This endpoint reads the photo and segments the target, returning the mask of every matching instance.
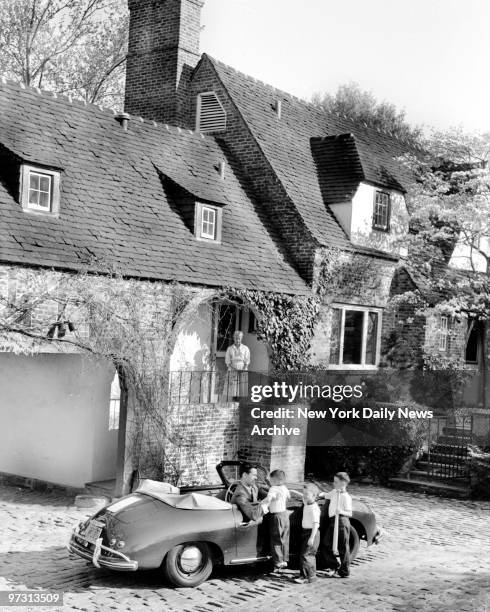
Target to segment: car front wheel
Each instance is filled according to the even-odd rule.
[[[213,561],[211,552],[207,544],[200,542],[191,542],[174,547],[166,556],[163,565],[165,575],[169,582],[178,587],[193,587],[197,586],[206,580],[211,574],[213,567]]]

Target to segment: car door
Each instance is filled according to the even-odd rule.
[[[260,560],[264,560],[268,558],[268,544],[267,517],[265,517],[262,523],[258,524],[254,521],[244,522],[242,514],[236,505],[232,505],[235,519],[236,557],[230,563],[245,563]]]

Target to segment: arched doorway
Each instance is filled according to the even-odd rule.
[[[249,372],[260,373],[267,373],[269,369],[269,356],[266,343],[257,338],[257,319],[253,309],[238,300],[229,300],[213,297],[202,302],[185,316],[184,320],[180,323],[170,361],[170,374],[171,396],[176,403],[214,403],[231,400],[226,395],[226,379],[227,367],[225,363],[226,350],[233,342],[233,333],[240,330],[243,334],[242,342],[250,351]]]

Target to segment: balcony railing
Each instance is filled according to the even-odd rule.
[[[270,378],[267,374],[258,372],[209,370],[205,371],[170,371],[169,401],[174,404],[197,404],[230,402],[249,397],[249,392],[251,385],[258,384],[262,385],[267,384]]]

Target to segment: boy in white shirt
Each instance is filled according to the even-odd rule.
[[[302,539],[300,561],[300,576],[294,580],[300,584],[316,582],[316,554],[318,549],[320,538],[319,530],[320,520],[320,509],[316,501],[318,493],[318,487],[312,483],[308,483],[304,485],[303,494],[304,503],[302,521]]]
[[[350,548],[349,544],[350,532],[350,522],[349,517],[352,517],[352,497],[347,493],[346,488],[350,481],[349,475],[345,472],[338,472],[334,477],[334,489],[329,492],[322,492],[319,496],[330,500],[328,511],[329,519],[327,531],[325,535],[322,539],[321,551],[327,568],[327,574],[332,577],[337,573],[338,577],[345,578],[349,576],[350,572]],[[340,559],[340,566],[337,558],[337,554]]]
[[[265,499],[261,504],[267,504],[270,515],[269,522],[270,539],[272,556],[274,564],[274,572],[287,567],[289,556],[289,544],[290,526],[289,513],[287,510],[287,502],[290,498],[290,493],[288,489],[284,484],[286,477],[284,470],[275,470],[270,473],[271,486]]]

